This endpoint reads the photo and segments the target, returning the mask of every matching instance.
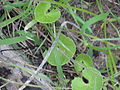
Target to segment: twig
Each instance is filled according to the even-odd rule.
[[[62,29],[65,24],[66,26],[66,22],[64,22],[62,23],[57,36],[51,47],[48,51],[45,57],[44,58],[44,59],[40,65],[35,72],[25,83],[25,84],[29,84],[34,78],[36,74],[40,71],[47,61],[51,53],[55,47],[57,42],[58,42],[60,34],[61,34]],[[27,86],[22,86],[17,90],[22,90]]]

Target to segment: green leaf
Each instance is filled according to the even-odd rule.
[[[50,9],[51,5],[50,3],[39,3],[36,7],[34,13],[35,17],[35,21],[36,20],[41,23],[51,23],[57,21],[60,17],[61,14],[59,10],[58,9],[54,9],[49,12],[47,11]]]
[[[101,90],[102,88],[103,83],[103,79],[100,72],[96,69],[94,68],[89,68],[84,70],[83,70],[82,74],[85,79],[89,81],[87,82],[86,83],[83,79],[83,78],[76,77],[73,81],[72,79],[72,83],[71,87],[72,85],[72,90]]]
[[[61,34],[59,38],[59,40],[56,46],[52,52],[51,53],[51,54],[48,59],[48,63],[55,66],[57,65],[56,61],[58,62],[59,62],[59,63],[61,66],[68,62],[70,60],[65,56],[64,55],[60,50],[61,50],[67,55],[70,57],[73,57],[75,53],[76,49],[76,45],[74,44],[73,40],[68,37],[64,36],[66,35]],[[57,58],[58,56],[60,61],[58,61],[57,60],[58,60]],[[56,53],[57,50],[57,55]]]
[[[119,87],[115,90],[120,90],[120,85]]]
[[[54,53],[55,57],[56,61],[55,59],[56,62],[57,70],[60,82],[61,80],[62,82],[64,75],[64,74],[62,70],[61,63],[61,59],[59,53],[56,52],[59,52],[58,48],[54,50],[56,51],[54,52],[55,54]]]
[[[48,59],[48,63],[54,66],[57,66],[57,70],[60,82],[61,82],[65,81],[63,80],[64,76],[64,74],[62,70],[62,67],[60,67],[69,61],[69,58],[64,55],[65,53],[67,55],[71,58],[74,56],[76,50],[76,46],[73,41],[73,40],[68,37],[64,36],[66,35],[61,34],[59,38],[59,40],[56,45],[54,49],[51,53]],[[47,53],[46,51],[45,54]],[[64,52],[64,54],[63,53],[61,52]],[[63,84],[62,82],[61,84]]]
[[[92,67],[93,65],[93,63],[91,57],[89,55],[85,54],[81,53],[83,54],[78,55],[75,60],[76,61],[81,64],[82,64],[87,67]],[[74,67],[77,73],[81,71],[82,69],[83,71],[83,67],[78,64],[74,64]]]
[[[103,13],[101,14],[96,16],[92,18],[86,22],[84,24],[82,27],[82,28],[81,32],[84,33],[85,33],[85,31],[88,27],[96,22],[101,21],[99,20],[103,20],[110,14],[108,13]]]

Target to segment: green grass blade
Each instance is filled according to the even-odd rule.
[[[23,36],[16,37],[12,38],[9,38],[4,40],[0,40],[0,45],[8,45],[13,44],[27,40],[28,39],[25,35]]]
[[[30,28],[35,24],[38,22],[35,20],[30,21],[25,27],[24,30],[28,30]]]
[[[102,39],[93,39],[96,41],[107,41],[110,40],[108,41],[115,40],[120,40],[120,38],[104,38]]]
[[[15,7],[21,7],[27,5],[29,2],[29,0],[25,2],[21,2],[9,3],[11,2],[4,0],[0,0],[6,4],[6,5],[3,6],[3,7],[7,5]]]
[[[21,35],[23,35],[21,36],[26,35],[26,37],[31,38],[37,45],[41,45],[41,42],[35,34],[27,31],[27,32],[23,30],[20,30],[15,33]]]
[[[101,52],[108,53],[108,51],[102,50],[100,48],[93,46],[89,44],[87,47],[92,48],[94,50],[96,50]]]
[[[101,4],[102,3],[98,1],[100,0],[96,0],[96,3],[100,12],[103,13],[103,9]]]
[[[29,6],[30,6],[31,2],[30,3],[27,9],[27,10],[19,15],[12,18],[4,21],[0,23],[0,28],[4,27],[9,24],[20,18],[25,15],[25,14],[29,12],[30,8]]]
[[[32,73],[33,75],[35,71],[28,68],[17,65],[9,63],[5,63],[5,64],[9,64],[8,65],[16,67],[21,69],[32,75]],[[38,73],[36,76],[40,78],[48,81],[52,83],[52,81],[45,75],[41,73]]]
[[[56,4],[60,6],[73,9],[87,13],[88,13],[95,16],[96,14],[87,10],[79,8],[78,8],[64,4],[54,1],[50,0],[45,0],[50,2]]]
[[[120,45],[117,45],[109,47],[101,47],[93,46],[89,44],[88,47],[90,47],[94,49],[98,49],[98,51],[101,50],[109,50],[114,49],[120,47]]]
[[[118,21],[120,22],[120,17],[117,17],[117,20],[116,18],[112,18],[107,21],[111,22]]]
[[[103,13],[101,14],[96,16],[92,18],[86,22],[84,24],[82,27],[82,28],[81,32],[84,33],[85,33],[85,31],[88,27],[96,22],[100,21],[106,18],[109,14],[110,13]]]
[[[81,19],[83,18],[81,18],[76,14],[71,10],[73,9],[68,9],[70,14],[71,14],[75,21],[77,23],[82,26],[83,26],[84,23],[85,25],[85,21]],[[86,31],[88,34],[91,34],[92,32],[91,28],[89,26]]]
[[[10,19],[3,21],[5,22],[0,23],[0,28],[4,27],[9,24],[18,19],[27,13],[29,10],[26,10],[25,12],[21,14]]]
[[[113,19],[117,19],[116,20],[120,25],[120,20],[118,16],[114,15],[110,10],[111,15],[115,18]]]

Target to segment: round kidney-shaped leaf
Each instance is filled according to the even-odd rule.
[[[83,70],[83,67],[79,65],[80,64],[85,66],[88,67],[92,67],[93,65],[93,63],[91,57],[89,55],[82,53],[83,54],[79,54],[76,58],[75,61],[79,62],[77,63],[79,64],[75,64],[74,63],[74,67],[77,73],[78,73]]]
[[[35,20],[41,23],[51,23],[57,21],[60,17],[61,14],[59,10],[58,9],[54,9],[49,12],[47,11],[50,9],[51,5],[50,3],[39,3],[36,7],[34,12],[35,18]]]
[[[73,57],[75,53],[76,49],[76,46],[72,39],[69,39],[71,38],[64,36],[66,35],[61,34],[59,38],[59,40],[55,48],[54,49],[51,53],[48,59],[48,63],[52,65],[57,66],[57,62],[59,62],[59,63],[61,66],[68,62],[70,59],[63,55],[66,54],[67,55],[70,57]],[[61,61],[58,61],[59,59]],[[64,54],[63,53],[61,52],[64,52]]]
[[[94,68],[91,67],[91,68],[83,70],[82,74],[83,76],[87,81],[86,83],[84,79],[83,81],[83,78],[76,77],[73,81],[72,79],[72,83],[71,87],[72,85],[72,90],[102,90],[103,80],[102,82],[103,79],[100,72]]]

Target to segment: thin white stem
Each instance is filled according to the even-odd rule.
[[[78,26],[73,23],[69,22],[70,21],[66,21],[62,23],[59,30],[58,35],[57,34],[56,38],[51,47],[48,51],[42,62],[39,66],[35,72],[25,83],[25,84],[29,84],[34,78],[37,73],[38,75],[38,73],[43,67],[47,61],[51,53],[55,47],[57,42],[58,42],[59,38],[60,35],[63,27],[68,23],[74,26],[79,29],[80,29]],[[22,85],[24,86],[22,86],[17,90],[22,90],[27,86]],[[49,90],[52,90],[52,88],[49,88]]]

